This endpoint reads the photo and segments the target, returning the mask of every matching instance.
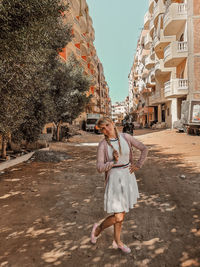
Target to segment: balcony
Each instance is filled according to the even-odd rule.
[[[143,96],[147,96],[150,95],[151,91],[151,89],[145,87],[144,86],[140,92],[140,94],[145,95]]]
[[[146,79],[145,84],[146,82],[146,87],[149,88],[154,88],[156,84],[154,79],[154,81],[151,80],[151,73],[149,73],[148,77]]]
[[[151,37],[153,38],[154,27],[154,23],[153,18],[151,18],[149,28],[149,32]]]
[[[161,98],[161,92],[159,91],[154,91],[150,97],[149,98],[149,105],[159,104],[158,103],[160,102]]]
[[[73,0],[75,1],[70,1],[70,11],[72,8],[72,11],[71,12],[76,16],[80,15],[79,14],[80,6],[80,2],[77,0]]]
[[[150,73],[151,82],[155,82],[155,69],[152,69]]]
[[[144,41],[144,48],[146,49],[150,49],[152,43],[152,39],[149,33],[145,36]]]
[[[155,63],[155,60],[152,60],[150,56],[148,56],[147,58],[146,56],[145,63],[145,67],[149,70],[154,67]]]
[[[79,17],[81,32],[83,32],[81,33],[86,32],[87,28],[87,21],[86,16],[82,15],[81,17],[80,15],[80,19]]]
[[[172,42],[176,41],[176,37],[175,35],[173,36],[165,36],[163,31],[161,28],[160,33],[160,34],[159,38],[156,34],[154,37],[154,49],[156,54],[159,59],[163,58],[164,56],[164,48]]]
[[[146,78],[149,74],[149,70],[145,68],[144,69],[142,73],[142,79]]]
[[[140,44],[143,45],[144,43],[145,36],[147,35],[148,31],[149,30],[142,30],[140,38]]]
[[[152,45],[150,52],[150,58],[153,60],[155,60],[155,51],[153,46]]]
[[[138,80],[139,77],[138,72],[134,72],[134,79],[137,80]]]
[[[142,52],[141,56],[141,60],[144,65],[145,62],[145,58],[150,54],[150,50],[143,49]]]
[[[164,84],[164,93],[165,97],[176,97],[183,96],[188,94],[188,80],[186,79],[174,79],[169,81]]]
[[[186,4],[172,3],[169,7],[164,17],[164,25],[163,23],[164,29],[164,35],[168,35],[168,36],[172,35],[176,35],[179,32],[186,22],[187,18],[187,6]]]
[[[144,28],[147,29],[149,28],[149,24],[150,22],[151,16],[149,12],[150,11],[147,11],[144,17]]]
[[[152,15],[154,3],[154,0],[149,0],[149,11]]]
[[[184,59],[188,57],[188,49],[187,42],[180,42],[176,41],[169,44],[164,50],[164,67],[174,67],[180,64]]]
[[[170,73],[175,69],[173,68],[165,68],[164,65],[164,61],[165,60],[161,59],[157,61],[155,65],[155,75],[156,77],[160,77],[164,76],[163,77]]]
[[[163,2],[163,0],[158,0],[157,4],[155,5],[153,13],[153,17],[154,25],[157,25],[158,19],[158,17],[159,15],[164,13],[165,11],[165,6]]]
[[[83,56],[87,56],[88,54],[88,47],[86,42],[82,40],[80,43],[80,47],[81,55]]]

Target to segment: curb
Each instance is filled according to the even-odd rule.
[[[22,156],[18,157],[18,158],[6,161],[7,162],[0,163],[0,171],[2,171],[6,169],[21,163],[26,161],[30,159],[33,155],[35,152],[40,151],[44,151],[44,150],[48,151],[50,149],[48,148],[42,148],[44,149],[40,149],[33,152],[31,152]]]

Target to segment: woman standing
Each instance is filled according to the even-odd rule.
[[[125,213],[129,212],[129,209],[133,208],[133,205],[137,203],[137,199],[139,195],[136,179],[134,173],[136,171],[142,166],[147,155],[147,147],[130,135],[125,133],[119,134],[112,120],[108,117],[104,117],[99,119],[97,124],[102,133],[104,134],[105,138],[99,143],[97,155],[97,170],[100,172],[105,172],[105,184],[106,184],[104,196],[104,210],[108,213],[113,213],[108,217],[99,225],[95,223],[92,230],[91,237],[91,242],[95,244],[100,233],[105,229],[113,225],[114,225],[114,236],[113,247],[121,249],[124,253],[130,253],[131,251],[121,240],[120,238],[122,223],[124,219]],[[141,152],[140,158],[134,166],[133,162],[132,147],[138,148]]]

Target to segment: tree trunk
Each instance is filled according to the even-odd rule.
[[[60,131],[61,123],[63,122],[60,121],[57,125],[56,139],[58,141],[60,141]]]
[[[2,148],[1,155],[3,159],[6,159],[6,154],[7,140],[5,137],[2,137]]]

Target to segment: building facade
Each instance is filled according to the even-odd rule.
[[[173,127],[173,123],[181,118],[181,104],[183,100],[191,100],[193,99],[200,100],[200,39],[199,35],[200,29],[200,0],[149,0],[149,6],[144,18],[144,25],[137,46],[137,51],[135,55],[130,77],[132,77],[133,91],[133,102],[137,104],[134,112],[137,116],[137,120],[144,125],[149,124],[154,121],[165,123],[169,127]]]
[[[125,118],[126,114],[128,114],[128,98],[124,101],[120,102],[116,102],[116,103],[112,105],[112,120],[116,123],[117,123],[121,124],[123,119]]]
[[[71,53],[73,53],[79,61],[84,69],[85,74],[90,76],[92,79],[92,86],[87,94],[92,96],[90,103],[86,107],[84,112],[75,121],[75,123],[85,119],[86,117],[86,113],[97,113],[110,115],[111,101],[109,95],[109,88],[106,82],[105,78],[102,64],[99,59],[94,45],[95,35],[92,19],[89,14],[89,9],[86,0],[67,0],[69,5],[69,9],[66,14],[66,20],[72,25],[72,29],[73,37],[71,42],[67,44],[67,45],[60,54],[63,59],[67,60]]]

